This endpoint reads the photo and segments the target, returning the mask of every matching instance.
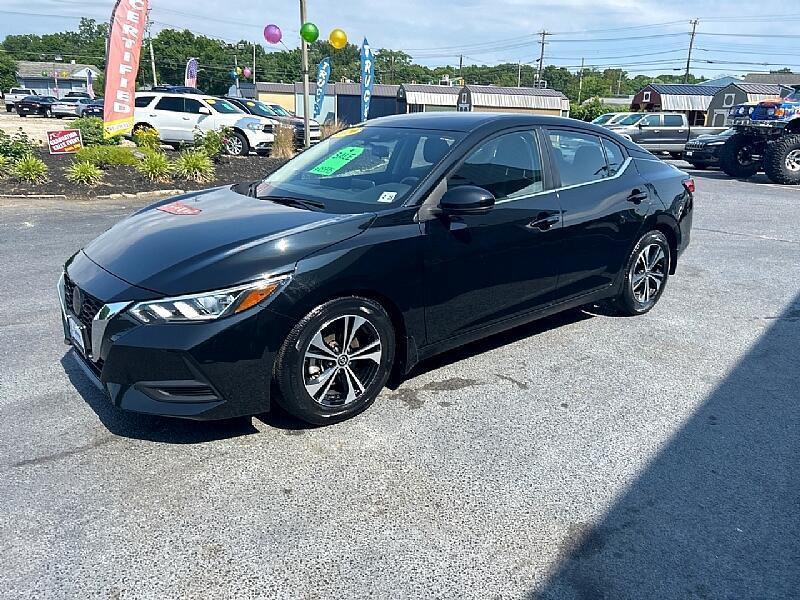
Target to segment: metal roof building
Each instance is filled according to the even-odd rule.
[[[400,84],[397,94],[398,113],[441,111],[455,111],[459,94],[459,87],[428,84]]]
[[[559,91],[547,88],[502,87],[496,86],[467,85],[460,89],[457,107],[459,111],[492,112],[518,112],[542,114],[549,114],[557,116],[569,116],[569,101],[565,95]]]
[[[744,82],[749,83],[762,83],[783,85],[795,88],[800,87],[800,74],[796,73],[750,73],[744,76]]]
[[[721,89],[720,87],[688,84],[649,84],[637,93],[631,103],[631,110],[653,112],[664,111],[681,112],[686,114],[690,125],[695,126],[704,124],[706,120],[706,112],[715,94]]]
[[[720,89],[713,98],[709,106],[706,125],[716,127],[722,127],[728,125],[728,113],[733,106],[750,102],[759,102],[768,98],[784,97],[795,91],[791,87],[775,83],[757,83],[737,82]]]
[[[87,91],[86,82],[87,73],[91,72],[95,80],[101,72],[98,66],[86,64],[54,62],[17,61],[16,75],[20,86],[33,89],[39,94],[61,96],[71,91],[78,91],[83,92]]]

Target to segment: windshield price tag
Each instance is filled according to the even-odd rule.
[[[336,172],[360,156],[364,151],[364,147],[344,147],[310,170],[310,174],[325,176],[329,176]]]

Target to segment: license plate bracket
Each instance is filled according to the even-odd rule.
[[[70,315],[67,315],[67,321],[70,340],[73,346],[74,346],[84,355],[86,355],[86,338],[84,326],[78,322],[75,318]]]

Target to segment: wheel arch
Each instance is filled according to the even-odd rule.
[[[651,230],[656,230],[662,232],[667,239],[670,249],[671,257],[669,275],[675,274],[678,255],[678,248],[680,232],[678,223],[671,217],[663,213],[651,216],[646,222],[642,230],[642,235]]]
[[[786,125],[785,132],[789,134],[800,134],[800,117],[795,117]]]

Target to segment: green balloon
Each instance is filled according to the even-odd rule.
[[[316,41],[319,37],[319,31],[316,25],[310,22],[306,22],[301,26],[300,33],[300,37],[308,43],[312,43]]]

